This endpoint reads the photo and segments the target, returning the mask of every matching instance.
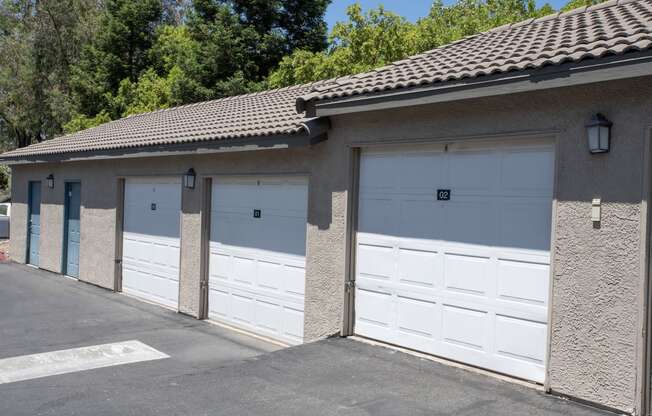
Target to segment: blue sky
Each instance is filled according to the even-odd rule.
[[[432,0],[358,0],[364,10],[376,7],[381,4],[387,9],[405,17],[411,21],[416,21],[419,17],[423,17],[428,13]],[[333,0],[326,13],[326,20],[330,29],[337,21],[346,20],[346,7],[356,2],[355,0]],[[550,0],[548,1],[554,8],[560,8],[567,1],[561,0]],[[547,1],[537,0],[537,4],[543,4]],[[445,3],[449,3],[453,0],[444,0]]]

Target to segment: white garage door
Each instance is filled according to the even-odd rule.
[[[213,319],[292,344],[303,342],[306,226],[307,220],[307,181],[303,178],[292,177],[278,178],[257,177],[215,178],[212,189],[211,232],[209,278],[209,316]]]
[[[355,332],[361,335],[537,382],[544,381],[547,335],[551,218],[554,156],[552,146],[544,143],[518,146],[494,144],[483,148],[461,145],[422,147],[365,151],[361,155],[359,215],[356,261]]]
[[[122,287],[123,292],[174,308],[178,306],[179,281],[181,184],[179,178],[134,178],[125,180],[125,191],[123,239],[123,256]]]

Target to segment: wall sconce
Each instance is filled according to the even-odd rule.
[[[184,178],[184,187],[189,189],[193,189],[195,188],[195,184],[196,174],[194,169],[192,168],[191,168],[185,173]]]
[[[50,174],[46,177],[47,183],[48,188],[53,189],[54,187],[54,178],[53,174]]]
[[[610,147],[610,131],[613,123],[607,119],[602,114],[598,113],[591,118],[590,122],[586,124],[589,150],[592,154],[605,153],[609,151]]]

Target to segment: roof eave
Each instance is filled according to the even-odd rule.
[[[641,52],[634,52],[578,62],[545,67],[538,69],[483,76],[455,81],[451,81],[434,84],[427,87],[403,89],[315,101],[307,100],[297,101],[297,107],[304,109],[309,117],[320,117],[438,103],[540,90],[652,75],[652,50]]]
[[[111,159],[116,159],[209,154],[235,152],[285,149],[307,147],[314,145],[327,139],[327,134],[330,124],[327,118],[312,119],[302,123],[302,132],[294,134],[278,134],[274,135],[206,141],[201,141],[188,143],[113,149],[96,150],[40,155],[28,155],[17,157],[0,157],[0,163],[12,166],[28,164],[68,162]]]

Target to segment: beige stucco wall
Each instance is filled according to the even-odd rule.
[[[113,290],[114,278],[116,216],[118,177],[150,175],[182,175],[191,166],[198,174],[197,187],[193,190],[184,189],[182,197],[180,287],[180,311],[195,316],[199,314],[201,232],[201,214],[203,177],[216,175],[257,173],[261,174],[302,173],[310,175],[308,241],[307,256],[322,259],[308,263],[306,274],[306,324],[304,330],[307,339],[316,339],[340,332],[342,283],[332,276],[343,276],[344,264],[344,249],[333,243],[344,237],[344,218],[342,214],[332,217],[331,198],[342,208],[344,197],[336,195],[344,189],[335,189],[344,181],[345,172],[328,172],[331,159],[320,150],[325,145],[319,145],[313,149],[271,150],[198,156],[184,156],[17,166],[13,167],[14,204],[12,214],[12,231],[11,252],[15,261],[25,262],[26,241],[27,185],[30,180],[42,180],[41,242],[40,246],[41,268],[55,272],[61,272],[63,228],[63,194],[65,180],[81,179],[82,201],[80,257],[80,279]],[[55,189],[46,188],[45,177],[51,173],[55,176]]]
[[[642,347],[642,329],[644,280],[641,233],[642,229],[643,165],[648,126],[652,126],[652,78],[533,93],[333,117],[329,140],[306,150],[279,150],[186,157],[172,157],[15,167],[13,171],[12,254],[17,261],[25,261],[26,181],[54,174],[58,183],[52,192],[44,187],[41,249],[42,267],[60,271],[63,181],[65,177],[82,179],[82,202],[80,279],[112,289],[113,285],[116,190],[117,176],[182,174],[192,165],[200,177],[221,174],[247,174],[308,173],[310,178],[306,277],[305,334],[308,341],[337,333],[341,329],[344,294],[346,225],[351,143],[404,140],[409,141],[427,140],[440,141],[543,133],[558,140],[555,225],[552,249],[554,264],[549,373],[548,384],[553,391],[633,413],[639,404],[637,393]],[[183,194],[180,310],[196,316],[199,306],[200,242],[202,181],[198,179],[198,188]],[[612,151],[605,155],[590,155],[587,150],[584,123],[598,110],[614,122]],[[590,202],[593,197],[603,198],[603,220],[599,229],[590,222]]]
[[[648,77],[630,81],[475,100],[335,117],[330,141],[377,142],[381,140],[452,140],[473,137],[483,138],[543,132],[557,138],[555,238],[552,243],[553,264],[553,286],[549,373],[548,385],[553,391],[632,413],[639,405],[637,390],[642,350],[643,295],[644,281],[641,233],[644,160],[648,130],[652,125],[652,78]],[[611,153],[593,156],[588,152],[584,125],[595,112],[602,112],[614,123]],[[600,196],[603,202],[601,227],[595,227],[590,219],[591,200]]]

